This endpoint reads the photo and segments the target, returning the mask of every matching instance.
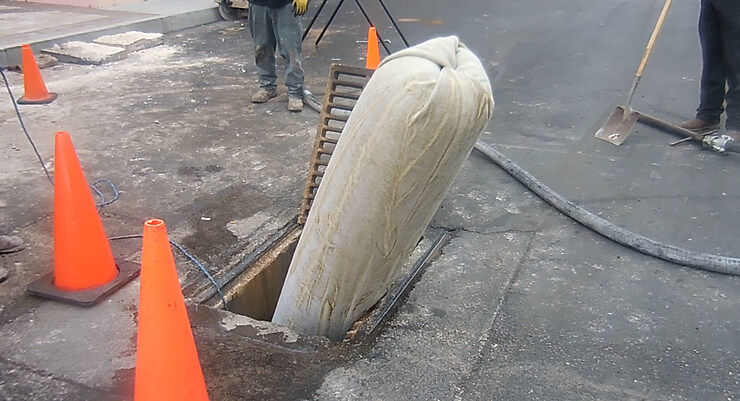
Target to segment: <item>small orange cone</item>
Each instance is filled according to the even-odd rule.
[[[209,400],[186,310],[164,221],[157,219],[145,221],[144,227],[137,344],[134,401],[182,400],[195,401]]]
[[[26,44],[22,46],[22,58],[24,82],[25,94],[16,102],[19,104],[45,104],[50,103],[57,98],[57,94],[48,92],[30,46]]]
[[[366,68],[372,70],[376,70],[380,62],[380,56],[378,42],[377,32],[375,27],[371,26],[368,32],[367,50],[366,63]]]
[[[54,211],[53,219],[54,231],[54,268],[52,272],[31,283],[28,287],[28,291],[35,295],[85,306],[94,305],[138,275],[139,267],[134,263],[123,261],[116,264],[105,232],[69,134],[65,132],[57,132],[55,138]]]

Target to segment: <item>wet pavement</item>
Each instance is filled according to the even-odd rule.
[[[740,392],[740,325],[737,312],[739,278],[707,273],[659,261],[615,244],[564,217],[474,151],[431,224],[455,234],[375,342],[361,346],[332,344],[309,338],[292,345],[240,334],[229,318],[193,307],[191,315],[208,388],[214,400],[271,399],[406,399],[735,400]],[[163,46],[130,55],[126,60],[99,67],[60,65],[43,71],[48,87],[61,95],[53,104],[21,110],[47,164],[53,168],[53,132],[69,130],[89,181],[106,177],[118,185],[122,198],[101,212],[108,235],[138,234],[146,217],[165,218],[171,237],[191,250],[219,279],[297,215],[318,117],[315,113],[288,114],[285,94],[262,106],[247,102],[256,87],[248,32],[240,23],[222,22],[167,35]],[[388,5],[411,42],[454,33],[481,57],[492,81],[496,103],[493,119],[482,137],[559,193],[621,226],[660,241],[697,251],[735,256],[738,248],[738,156],[714,154],[689,144],[669,148],[670,135],[640,126],[619,148],[592,137],[614,106],[622,102],[661,5],[635,1],[475,1],[462,6],[438,2],[422,9],[407,0]],[[0,130],[5,133],[0,149],[0,230],[17,230],[29,243],[28,250],[0,258],[10,277],[0,285],[0,366],[0,399],[131,399],[138,283],[132,283],[100,306],[84,310],[34,299],[24,293],[24,285],[51,268],[52,191],[19,127],[7,97],[0,97]],[[695,27],[699,4],[675,2],[632,106],[670,121],[691,117],[698,97],[699,50]],[[318,49],[305,46],[308,88],[320,94],[332,60],[361,66],[365,28],[359,13],[347,2]],[[176,254],[185,294],[192,297],[210,286],[198,270]],[[114,254],[137,260],[140,244],[137,240],[113,241]],[[396,50],[400,45],[376,5],[366,2],[372,17]],[[21,76],[11,75],[18,96]]]

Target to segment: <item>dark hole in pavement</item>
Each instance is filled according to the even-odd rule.
[[[275,310],[290,263],[300,237],[301,229],[297,228],[275,242],[266,251],[250,264],[246,270],[226,285],[224,289],[229,311],[239,314],[248,316],[258,320],[270,321]]]
[[[249,262],[247,268],[230,280],[222,289],[230,312],[248,316],[256,320],[271,321],[294,253],[302,231],[300,227],[294,227],[268,245],[266,249]],[[416,255],[412,255],[401,275],[375,306],[356,322],[353,328],[348,333],[348,338],[363,342],[375,336],[379,327],[397,309],[429,263],[437,257],[450,238],[449,232],[436,233],[434,238],[421,239],[415,251]],[[212,305],[217,303],[218,298],[214,294],[206,303]]]

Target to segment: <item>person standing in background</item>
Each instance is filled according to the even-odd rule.
[[[721,114],[726,111],[726,134],[736,141],[740,141],[740,0],[701,0],[701,9],[698,27],[702,51],[702,61],[703,67],[701,79],[701,91],[700,102],[695,118],[684,122],[678,125],[695,132],[703,133],[718,129]],[[726,110],[724,106],[726,100]]]
[[[249,27],[255,46],[255,61],[259,78],[260,89],[251,99],[253,103],[264,103],[277,96],[277,82],[275,53],[276,47],[285,61],[286,67],[286,84],[288,95],[288,110],[298,112],[303,111],[303,98],[304,76],[302,65],[302,31],[301,16],[306,13],[308,0],[249,0],[250,4],[249,15]]]

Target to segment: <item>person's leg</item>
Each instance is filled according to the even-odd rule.
[[[740,2],[736,0],[722,0],[717,2],[716,7],[719,12],[719,17],[724,46],[723,49],[723,56],[725,63],[727,83],[728,89],[725,97],[727,118],[726,125],[728,131],[740,131],[740,22]]]
[[[720,27],[720,21],[719,14],[712,0],[702,0],[699,24],[699,33],[702,50],[703,69],[701,79],[701,93],[700,104],[697,110],[696,118],[711,123],[718,123],[723,110],[725,95],[726,71],[723,55],[724,47],[722,33]]]
[[[277,81],[275,61],[275,56],[276,42],[271,15],[271,9],[264,6],[254,5],[250,5],[249,16],[249,24],[250,32],[253,38],[255,47],[255,62],[259,78],[260,91],[252,97],[252,101],[258,103],[262,103],[276,96],[276,85]]]
[[[274,28],[277,34],[281,55],[285,58],[286,64],[286,85],[289,98],[302,100],[300,103],[294,101],[296,107],[299,103],[302,110],[302,104],[304,84],[304,74],[302,66],[302,30],[301,17],[294,14],[291,3],[281,8],[274,10]],[[292,108],[290,109],[294,111],[299,111]]]

